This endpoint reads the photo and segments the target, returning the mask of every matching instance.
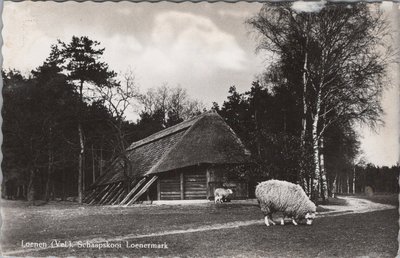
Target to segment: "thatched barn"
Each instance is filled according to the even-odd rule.
[[[250,154],[233,131],[216,112],[208,112],[165,129],[132,144],[127,150],[127,155],[130,163],[128,167],[121,159],[116,159],[107,170],[95,183],[84,201],[91,204],[114,204],[129,205],[139,200],[205,200],[213,198],[213,192],[216,187],[228,187],[233,188],[235,198],[248,198],[248,187],[246,181],[236,179],[232,180],[229,174],[233,166],[250,163]]]

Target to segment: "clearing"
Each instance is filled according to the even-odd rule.
[[[215,256],[314,257],[338,256],[343,257],[365,256],[374,257],[394,257],[397,251],[398,215],[398,195],[379,195],[372,197],[341,197],[332,201],[330,205],[319,205],[317,217],[312,226],[295,226],[291,225],[267,227],[263,224],[263,216],[255,201],[238,201],[216,205],[212,203],[193,205],[141,205],[130,207],[98,206],[90,206],[64,202],[54,202],[41,206],[31,206],[21,201],[2,200],[2,232],[1,243],[4,256],[72,256],[111,256],[197,256],[208,257]]]

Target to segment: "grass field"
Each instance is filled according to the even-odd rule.
[[[235,223],[239,221],[260,220],[264,218],[257,205],[232,203],[220,205],[208,204],[192,206],[143,206],[126,208],[118,207],[80,206],[76,204],[54,203],[43,206],[28,206],[25,202],[9,201],[2,201],[3,222],[1,242],[3,252],[22,250],[21,241],[51,243],[53,239],[60,241],[75,241],[101,238],[113,240],[115,244],[120,244],[122,248],[80,248],[76,247],[39,250],[16,253],[11,256],[47,256],[51,255],[60,256],[72,255],[77,256],[195,256],[210,257],[214,256],[271,257],[353,257],[358,256],[381,257],[395,257],[397,250],[398,216],[397,209],[384,210],[358,214],[346,214],[338,216],[326,216],[317,218],[312,226],[295,226],[291,225],[267,227],[261,223],[254,223],[247,226],[222,228],[217,230],[209,229],[197,232],[182,232],[187,230],[227,223]],[[382,203],[397,205],[397,196],[387,195],[383,196],[375,196],[368,199]],[[126,248],[126,240],[133,248],[133,244],[167,244],[168,249]],[[140,235],[172,231],[178,233],[119,240],[119,236]]]

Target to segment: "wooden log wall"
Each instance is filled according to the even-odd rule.
[[[206,170],[202,167],[195,166],[190,168],[180,169],[176,171],[161,173],[159,181],[157,182],[158,198],[161,200],[179,200],[202,199],[207,199],[207,181]]]
[[[88,192],[86,198],[84,199],[85,203],[96,205],[96,204],[105,205],[130,205],[136,202],[140,196],[144,194],[151,186],[154,182],[158,182],[156,186],[157,192],[157,199],[162,200],[183,200],[206,199],[212,199],[215,188],[223,187],[232,189],[234,193],[233,198],[238,199],[248,198],[248,182],[235,180],[237,181],[228,180],[226,174],[228,171],[222,167],[202,166],[194,166],[170,172],[161,173],[157,176],[152,176],[146,177],[134,182],[130,191],[127,193],[123,182],[118,182],[106,185],[100,186]]]
[[[159,195],[161,200],[180,200],[181,198],[181,192],[180,187],[181,189],[180,180],[180,175],[178,172],[174,171],[173,172],[161,174],[159,180],[160,180],[159,185],[160,192]]]
[[[207,182],[206,171],[204,169],[200,170],[183,173],[184,181],[184,199],[206,199],[207,197]]]

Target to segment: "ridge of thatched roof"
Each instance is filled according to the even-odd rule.
[[[131,150],[139,147],[143,145],[159,139],[165,137],[182,130],[186,129],[192,125],[199,119],[200,119],[203,114],[198,116],[197,116],[184,121],[180,123],[162,130],[140,140],[132,143],[128,148],[128,150]]]
[[[198,116],[180,123],[174,126],[165,129],[136,142],[132,143],[127,150],[132,169],[129,175],[132,178],[170,171],[176,169],[194,165],[205,164],[237,164],[249,162],[249,153],[240,140],[233,131],[217,113],[213,112],[207,112]],[[95,182],[95,185],[103,185],[124,180],[122,161],[116,160],[109,168],[106,173]]]
[[[248,162],[249,154],[240,140],[233,131],[217,113],[207,113],[189,128],[182,137],[178,144],[174,145],[162,158],[147,174],[151,174],[158,173],[184,167],[202,164],[238,164]]]

